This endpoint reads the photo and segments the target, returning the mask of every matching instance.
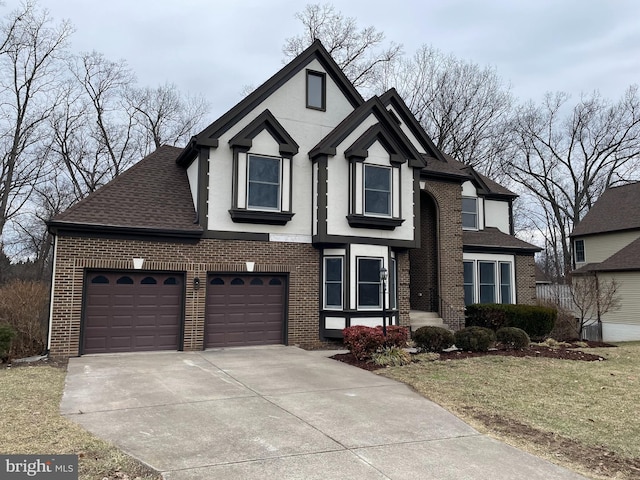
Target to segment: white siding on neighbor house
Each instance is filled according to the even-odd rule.
[[[603,323],[602,328],[602,337],[604,342],[615,342],[636,341],[640,341],[640,325],[619,324],[607,323]]]
[[[199,160],[197,159],[191,163],[191,164],[187,169],[187,175],[188,179],[194,207],[197,213],[198,203],[197,199],[198,195],[198,176],[199,170],[198,168],[199,164]]]
[[[620,308],[609,312],[603,315],[602,319],[604,323],[634,325],[640,329],[640,272],[637,271],[633,272],[624,272],[598,273],[598,277],[600,281],[611,281],[614,277],[619,286],[617,294],[620,301]]]
[[[490,200],[484,200],[484,223],[486,227],[495,227],[504,233],[510,234],[509,209],[509,203],[504,201]]]
[[[322,111],[306,108],[306,70],[304,68],[219,138],[219,147],[210,149],[208,228],[212,230],[259,233],[288,234],[308,236],[312,234],[313,205],[312,164],[307,153],[354,109],[328,74],[326,78],[326,111]],[[291,171],[293,192],[291,209],[294,213],[293,217],[285,226],[242,223],[235,223],[231,219],[228,211],[232,205],[233,153],[228,144],[229,140],[266,109],[270,110],[280,123],[299,146],[299,153],[293,157]],[[263,132],[254,138],[252,147],[249,153],[274,155],[279,156],[277,145],[267,132]],[[325,72],[320,63],[314,60],[306,68],[316,71]],[[246,189],[246,177],[239,180],[240,189]],[[239,168],[240,172],[246,172],[246,168]],[[288,202],[288,194],[282,197]],[[246,199],[246,190],[242,192]]]
[[[363,162],[350,162],[344,156],[344,151],[350,147],[369,127],[378,123],[376,117],[371,115],[346,138],[336,149],[336,155],[328,159],[327,233],[331,235],[348,236],[364,236],[384,239],[413,240],[414,236],[414,226],[413,169],[405,162],[395,171],[400,175],[394,174],[394,198],[393,203],[394,213],[405,220],[402,225],[392,230],[370,229],[355,229],[350,226],[346,218],[349,213],[351,190],[351,180],[355,174],[356,202],[356,212],[363,212],[362,200],[363,182],[362,178]],[[377,141],[368,149],[368,156],[364,163],[378,165],[390,166],[389,155]],[[401,185],[402,199],[398,195],[398,185]]]
[[[573,240],[584,239],[585,263],[598,263],[605,260],[635,240],[640,237],[640,231],[631,231],[629,232],[618,232],[601,234],[583,237],[578,237]],[[578,266],[583,264],[579,263]]]

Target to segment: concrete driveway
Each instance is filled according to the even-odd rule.
[[[579,479],[583,477],[482,435],[455,417],[402,384],[327,358],[327,352],[309,352],[293,347],[275,346],[187,352],[154,353],[87,356],[70,359],[61,410],[64,415],[158,470],[169,480],[218,479],[302,479],[306,480],[357,479],[455,479],[528,480]]]

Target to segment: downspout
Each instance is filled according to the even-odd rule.
[[[51,336],[53,317],[54,288],[56,277],[57,248],[57,235],[53,234],[54,244],[54,250],[52,264],[52,270],[50,292],[50,305],[49,320],[47,330],[47,346],[46,350],[44,354],[48,355],[50,351],[51,347]]]

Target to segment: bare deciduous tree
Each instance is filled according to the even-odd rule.
[[[42,129],[56,102],[59,82],[61,78],[60,61],[66,50],[67,41],[72,29],[69,23],[64,22],[54,25],[48,11],[39,8],[35,3],[27,2],[7,16],[0,27],[0,120],[0,154],[2,164],[0,174],[0,235],[2,235],[8,220],[20,210],[28,199],[32,188],[40,180],[43,167],[43,158],[34,151],[42,136]]]
[[[173,145],[186,144],[210,109],[206,100],[200,96],[183,95],[178,90],[175,84],[166,84],[155,88],[138,88],[130,89],[127,93],[127,102],[138,118],[144,141],[146,153],[165,144]]]
[[[382,92],[394,86],[417,119],[443,152],[494,177],[500,173],[499,166],[510,146],[509,123],[512,110],[512,98],[509,88],[503,82],[494,68],[481,66],[444,53],[428,45],[423,45],[412,58],[404,58],[386,65],[382,74],[378,78],[377,91]]]
[[[587,275],[574,275],[571,282],[571,294],[574,306],[574,311],[577,317],[577,330],[578,338],[581,338],[585,326],[596,322],[600,324],[602,320],[602,316],[609,312],[617,310],[620,306],[620,299],[618,293],[620,285],[615,278],[604,280],[600,278],[595,273]]]
[[[506,172],[514,180],[526,188],[527,194],[537,198],[543,208],[547,225],[544,234],[550,245],[561,248],[553,254],[558,261],[557,270],[566,273],[571,270],[571,249],[569,234],[600,195],[607,187],[629,181],[635,176],[640,154],[640,103],[637,87],[632,85],[618,102],[612,102],[604,99],[597,93],[587,96],[583,95],[573,107],[568,105],[569,96],[563,93],[547,94],[540,106],[531,102],[519,108],[514,120],[515,152],[506,166]]]
[[[308,4],[302,12],[295,13],[296,18],[301,21],[305,29],[303,34],[286,39],[283,51],[286,59],[291,59],[297,56],[317,39],[321,40],[325,47],[345,74],[356,87],[365,89],[371,87],[383,66],[397,59],[402,53],[402,46],[391,43],[388,47],[383,47],[384,33],[378,31],[372,26],[360,28],[355,18],[345,17],[330,4]]]

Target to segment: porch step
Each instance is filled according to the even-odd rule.
[[[429,312],[417,310],[410,310],[410,317],[411,331],[414,331],[421,327],[426,326],[436,326],[440,327],[447,328],[442,319],[437,312]]]

